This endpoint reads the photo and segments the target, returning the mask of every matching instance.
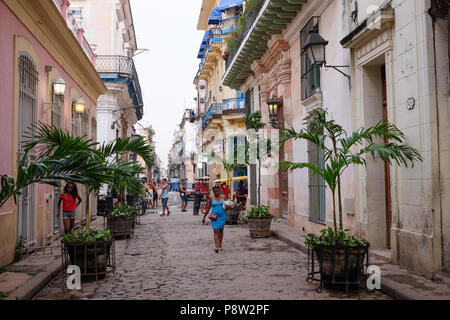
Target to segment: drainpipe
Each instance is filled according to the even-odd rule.
[[[438,163],[438,173],[439,191],[440,213],[439,211],[440,219],[440,225],[441,247],[441,269],[444,265],[445,260],[444,247],[443,222],[442,201],[442,194],[441,171],[441,161],[440,154],[441,156],[440,148],[440,120],[439,111],[438,88],[437,64],[436,41],[436,24],[437,16],[433,15],[430,8],[430,14],[432,18],[433,40],[434,69],[435,77],[435,92],[436,98],[435,107],[436,111],[437,131],[437,141]],[[450,13],[448,19],[448,27],[449,37],[450,39]],[[450,63],[450,44],[449,47],[449,52],[448,50],[449,58],[449,65]],[[448,10],[450,12],[450,6]]]

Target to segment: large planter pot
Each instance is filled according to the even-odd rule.
[[[97,279],[101,279],[105,277],[106,273],[110,271],[109,269],[114,268],[114,258],[112,257],[114,254],[112,249],[114,240],[97,242],[98,243],[69,243],[63,240],[62,239],[64,268],[66,268],[70,265],[77,265],[80,269],[82,278],[89,279],[94,278]]]
[[[134,215],[128,216],[114,216],[108,215],[107,218],[107,229],[111,230],[111,234],[114,238],[121,237],[130,237],[132,234],[135,221],[135,217]]]
[[[322,284],[325,288],[330,289],[341,290],[356,289],[358,288],[364,274],[364,261],[368,252],[368,246],[362,246],[352,247],[345,245],[328,246],[322,245],[314,248],[315,253],[319,262]]]
[[[265,218],[249,217],[248,218],[248,223],[250,235],[253,238],[262,238],[269,237],[271,234],[270,228],[272,220],[272,217]]]
[[[239,213],[239,208],[232,208],[234,209],[230,209],[226,210],[226,223],[231,225],[232,224],[236,224],[238,223]]]

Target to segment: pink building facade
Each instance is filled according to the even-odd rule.
[[[2,67],[2,78],[0,82],[0,94],[2,98],[0,104],[0,173],[10,175],[16,178],[18,160],[22,153],[23,143],[23,134],[31,124],[37,121],[48,124],[52,124],[76,135],[84,135],[96,139],[96,109],[97,97],[106,90],[93,65],[95,55],[89,55],[89,51],[85,47],[85,38],[78,32],[78,39],[66,22],[69,15],[61,16],[69,1],[56,1],[46,0],[40,1],[20,0],[16,1],[0,0],[0,59]],[[55,204],[61,190],[40,184],[31,186],[22,192],[16,203],[10,199],[0,210],[0,265],[5,265],[13,261],[16,246],[21,243],[22,248],[30,250],[39,246],[45,246],[60,235],[60,224],[55,214]],[[53,88],[53,82],[58,79],[63,79],[66,85],[64,95],[57,95]],[[80,99],[84,100],[85,110],[83,114],[75,113],[72,102]],[[79,209],[78,223],[82,223],[88,201],[84,201],[84,208]]]

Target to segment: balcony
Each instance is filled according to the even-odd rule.
[[[143,99],[139,79],[135,67],[133,59],[125,56],[111,55],[100,55],[96,57],[95,66],[97,71],[104,82],[114,82],[127,84],[129,93],[134,105],[136,108],[136,113],[138,120],[141,120],[143,116]]]
[[[234,17],[227,18],[222,20],[219,25],[221,30],[222,35],[230,33],[236,31],[236,30],[238,23],[238,16],[234,16]]]
[[[119,74],[124,76],[133,77],[133,73],[134,63],[133,59],[125,56],[109,55],[99,55],[96,59],[96,64],[95,64],[97,72],[103,74]]]
[[[246,80],[252,71],[250,66],[255,61],[259,60],[268,51],[267,42],[272,36],[277,34],[281,34],[298,14],[307,0],[260,0],[254,8],[245,13],[246,19],[246,23],[242,32],[237,35],[237,49],[230,52],[227,58],[226,65],[226,72],[223,78],[223,84],[233,89],[239,89]]]
[[[202,128],[205,128],[209,123],[212,119],[220,119],[222,116],[222,105],[218,103],[212,103],[210,107],[205,115],[203,116],[202,121]]]
[[[231,99],[224,99],[222,105],[222,114],[224,115],[237,114],[242,114],[246,112],[245,98],[233,98]]]
[[[202,59],[199,65],[199,70],[197,74],[197,77],[204,80],[208,78],[211,74],[214,67],[221,55],[222,35],[222,28],[211,28],[209,31],[209,36],[208,41],[203,52]]]

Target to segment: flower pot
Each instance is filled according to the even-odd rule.
[[[270,228],[272,220],[272,217],[263,218],[253,217],[248,217],[248,223],[250,235],[253,238],[262,238],[269,237],[271,234]]]
[[[111,234],[114,238],[121,237],[129,237],[131,236],[133,232],[133,228],[135,220],[135,216],[134,215],[128,216],[113,216],[109,215],[107,218],[107,229],[111,230]]]
[[[321,245],[314,248],[320,268],[322,283],[325,288],[338,290],[357,289],[364,273],[364,260],[368,251],[368,246],[362,246],[352,247],[345,245],[341,245],[329,246]]]
[[[94,243],[69,243],[62,240],[65,263],[65,268],[69,265],[77,265],[80,269],[82,277],[87,278],[96,277],[96,279],[100,279],[104,278],[108,270],[108,266],[111,266],[111,248],[113,244],[113,240]]]
[[[226,210],[226,223],[231,225],[232,224],[236,224],[238,223],[239,213],[239,208],[232,208],[234,209],[230,209]]]

